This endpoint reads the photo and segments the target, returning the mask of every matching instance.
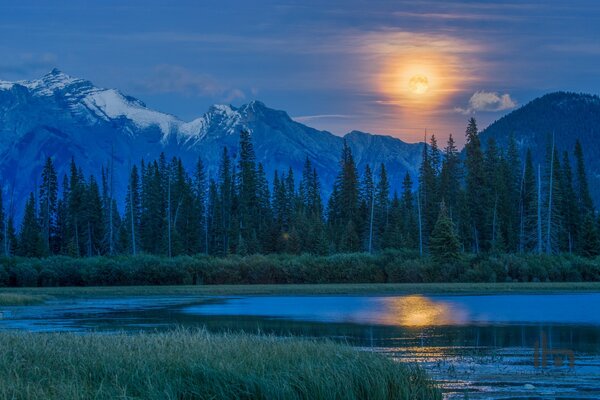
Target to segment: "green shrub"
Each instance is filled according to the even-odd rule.
[[[420,258],[415,251],[387,250],[376,254],[358,253],[338,254],[327,256],[277,254],[240,256],[236,255],[220,258],[201,255],[170,258],[144,254],[132,256],[74,258],[63,256],[54,256],[43,259],[11,258],[0,258],[0,286],[81,286],[144,285],[221,284],[272,284],[373,283],[480,282],[523,282],[600,281],[600,258],[588,259],[572,255],[520,255],[516,254],[464,255],[457,261],[445,264],[434,262],[428,257]]]

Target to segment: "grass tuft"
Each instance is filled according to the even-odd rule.
[[[393,361],[385,356],[326,341],[241,334],[210,334],[205,331],[180,331],[150,334],[81,335],[60,333],[44,334],[22,333],[0,333],[0,345],[3,356],[0,360],[0,398],[7,399],[228,399],[441,399],[440,392],[420,369]]]

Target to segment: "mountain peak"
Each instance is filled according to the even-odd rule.
[[[59,76],[57,75],[67,75],[62,72],[62,71],[55,67],[49,72],[45,75]]]

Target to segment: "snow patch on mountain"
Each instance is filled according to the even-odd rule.
[[[111,119],[115,119],[123,117],[128,119],[141,128],[147,128],[153,126],[158,126],[162,132],[164,136],[168,135],[173,129],[179,126],[181,122],[171,115],[151,110],[125,98],[121,93],[113,89],[100,90],[90,93],[83,99],[83,103],[91,110],[95,110],[98,116],[107,120]]]

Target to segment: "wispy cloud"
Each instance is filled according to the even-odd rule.
[[[53,68],[57,66],[58,58],[54,53],[22,53],[3,55],[3,59],[0,63],[0,78],[4,78],[4,74],[7,75],[5,78],[31,78],[42,73],[48,72]]]
[[[219,98],[228,102],[238,99],[242,99],[246,97],[244,92],[241,89],[228,87],[220,83],[213,77],[207,74],[197,73],[180,66],[166,64],[155,67],[151,75],[145,79],[139,81],[137,86],[146,91],[152,93],[174,93],[189,96],[206,96]]]
[[[298,122],[304,123],[308,123],[314,121],[322,120],[337,119],[349,119],[355,117],[351,115],[337,114],[322,114],[320,115],[312,115],[300,116],[292,117],[292,119]]]
[[[467,108],[456,107],[454,111],[467,115],[480,111],[489,112],[495,112],[508,110],[516,107],[517,103],[508,93],[504,94],[500,94],[496,92],[477,91],[470,97]]]

